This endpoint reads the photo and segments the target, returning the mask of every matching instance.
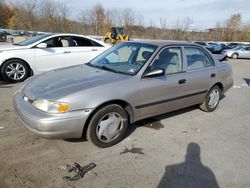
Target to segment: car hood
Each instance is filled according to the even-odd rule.
[[[85,65],[79,65],[81,66],[76,66],[68,68],[60,69],[48,72],[34,77],[27,81],[23,86],[22,93],[30,99],[32,100],[37,99],[48,99],[55,100],[80,91],[89,91],[89,89],[104,85],[109,83],[131,78],[131,76],[110,72]]]
[[[17,50],[20,49],[26,49],[30,47],[28,46],[21,46],[10,44],[6,44],[4,45],[0,45],[0,51]]]

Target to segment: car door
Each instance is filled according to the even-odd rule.
[[[87,38],[75,36],[72,36],[71,39],[71,61],[77,62],[79,64],[86,63],[88,62],[107,49],[100,44],[94,41]]]
[[[185,102],[188,104],[201,104],[205,96],[208,91],[216,82],[217,70],[216,72],[215,64],[212,58],[211,57],[205,50],[195,46],[187,46],[185,47],[184,48],[184,58],[186,62],[187,70],[187,80],[186,85],[189,89],[189,91],[188,95],[190,95],[191,96],[187,99],[190,100]]]
[[[239,55],[240,58],[250,58],[250,47],[245,47],[241,49]]]
[[[159,114],[181,108],[181,107],[185,106],[185,96],[189,93],[189,89],[186,84],[187,80],[187,74],[184,70],[183,62],[182,53],[181,47],[167,47],[160,51],[148,69],[153,70],[160,68],[165,70],[165,75],[155,77],[143,78],[141,79],[140,90],[140,105],[135,108],[140,110],[140,117],[146,117]]]
[[[71,61],[71,53],[69,45],[70,38],[66,36],[58,36],[49,39],[43,42],[47,44],[47,48],[35,48],[35,59],[37,72],[40,73],[51,70],[65,67],[74,65],[74,62]]]
[[[244,58],[250,58],[250,47],[246,47],[246,57]]]

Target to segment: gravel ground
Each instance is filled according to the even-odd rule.
[[[250,187],[250,180],[249,176],[250,166],[250,60],[230,60],[234,70],[234,87],[226,93],[217,110],[211,113],[202,112],[196,106],[142,121],[130,127],[126,139],[111,148],[100,149],[83,140],[48,140],[39,138],[28,131],[18,120],[13,110],[12,101],[13,94],[21,85],[13,84],[0,83],[0,188],[11,187],[61,187],[100,187],[104,188],[119,187],[134,187],[138,188],[157,187],[205,187],[246,188]],[[84,165],[94,162],[97,166],[78,181],[72,182],[65,181],[62,177],[69,175],[64,169],[65,165],[75,162]]]

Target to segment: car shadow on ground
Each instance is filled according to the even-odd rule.
[[[0,78],[0,88],[12,88],[13,87],[13,83],[8,82],[4,81]]]
[[[194,106],[189,107],[171,112],[170,112],[156,116],[142,120],[141,120],[130,125],[129,125],[124,138],[125,139],[128,137],[139,127],[151,128],[157,130],[158,130],[165,127],[164,126],[161,122],[161,120],[169,118],[176,116],[198,109],[199,107],[198,105],[194,105]],[[82,142],[87,141],[86,136],[86,128],[84,128],[83,135],[81,138],[63,139],[64,141],[71,142]],[[220,101],[221,99],[222,101],[225,97],[224,93],[223,95],[222,93]]]
[[[246,83],[249,87],[250,85],[250,79],[246,78],[243,78],[243,79]]]
[[[177,116],[181,114],[185,113],[198,109],[199,107],[200,106],[196,105],[194,106],[193,106],[170,112],[164,114],[149,118],[147,118],[131,124],[132,125],[129,125],[125,136],[124,139],[125,139],[131,135],[138,127],[143,127],[158,130],[165,127],[164,126],[161,122],[161,120],[173,117],[173,116]],[[63,139],[64,141],[71,142],[83,142],[87,141],[86,134],[87,128],[84,128],[83,135],[81,138],[77,138]],[[222,101],[225,97],[224,93],[223,95],[222,93],[220,101],[221,99]]]
[[[161,122],[161,120],[175,116],[194,110],[198,108],[197,106],[193,106],[191,107],[185,108],[177,111],[171,112],[153,117],[142,120],[129,125],[125,136],[124,139],[128,137],[139,127],[151,128],[157,130],[158,130],[165,127],[164,126]],[[82,142],[87,141],[86,136],[86,131],[85,129],[82,137],[83,138],[62,139],[69,142]]]
[[[179,188],[184,187],[201,188],[219,188],[219,186],[216,180],[216,178],[214,174],[211,169],[202,164],[202,162],[200,156],[201,151],[200,146],[196,143],[189,143],[187,147],[187,153],[186,151],[185,161],[181,163],[168,166],[165,167],[165,172],[162,177],[157,187],[158,188]]]
[[[161,122],[161,120],[166,119],[186,113],[197,109],[199,107],[196,105],[194,106],[193,106],[186,108],[171,112],[163,114],[149,118],[139,121],[134,123],[129,126],[127,132],[125,136],[125,138],[129,137],[137,128],[142,127],[149,128],[153,129],[158,130],[162,128],[164,128],[164,126]]]

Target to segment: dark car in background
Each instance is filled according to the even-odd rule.
[[[194,43],[198,44],[204,47],[210,51],[211,53],[216,54],[220,54],[222,50],[223,50],[221,45],[217,43],[211,42],[195,41]]]
[[[0,33],[0,42],[6,42],[7,40],[7,33],[2,31]]]

